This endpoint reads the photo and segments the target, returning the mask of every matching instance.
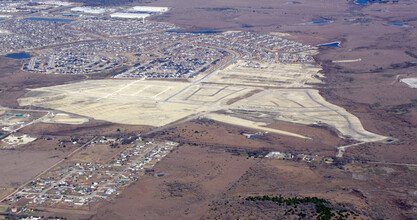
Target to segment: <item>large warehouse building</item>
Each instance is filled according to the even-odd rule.
[[[162,13],[167,11],[170,9],[167,7],[162,7],[146,6],[136,6],[130,9],[129,10],[129,11],[134,12],[141,12],[158,13]]]
[[[150,16],[150,14],[140,13],[114,13],[109,15],[113,18],[121,18],[138,19],[143,19],[149,16]]]

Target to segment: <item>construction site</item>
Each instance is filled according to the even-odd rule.
[[[326,101],[313,86],[321,84],[319,68],[310,64],[261,64],[255,67],[250,67],[243,60],[236,63],[195,79],[189,82],[142,80],[110,80],[86,81],[72,84],[34,89],[18,100],[21,106],[35,106],[67,112],[99,120],[103,120],[115,123],[139,125],[147,125],[156,127],[169,126],[174,123],[179,123],[203,117],[241,126],[304,138],[309,138],[301,135],[276,129],[266,128],[267,125],[279,120],[307,125],[314,124],[326,125],[335,128],[339,133],[340,137],[347,138],[360,142],[370,142],[383,141],[389,138],[365,130],[358,118],[343,109]]]

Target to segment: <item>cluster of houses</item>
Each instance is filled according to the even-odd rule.
[[[40,207],[44,206],[62,208],[68,207],[77,208],[83,208],[88,207],[89,203],[105,199],[109,199],[118,194],[126,186],[135,181],[158,162],[172,151],[179,143],[167,141],[153,141],[143,142],[143,141],[128,147],[119,153],[107,163],[87,162],[80,162],[74,161],[72,165],[62,167],[52,170],[33,181],[16,193],[10,196],[4,201],[13,206],[24,203],[26,207]],[[111,140],[104,138],[98,142],[105,143],[109,143]],[[94,147],[93,143],[88,147]]]

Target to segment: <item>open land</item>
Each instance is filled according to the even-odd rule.
[[[324,216],[346,219],[413,219],[417,205],[415,178],[417,163],[415,146],[417,94],[413,88],[416,68],[415,13],[417,6],[412,0],[373,2],[361,5],[352,1],[314,1],[302,0],[294,2],[262,0],[257,2],[234,0],[222,3],[184,0],[157,0],[145,3],[169,8],[145,8],[146,15],[135,12],[136,1],[120,7],[80,7],[80,3],[52,2],[33,4],[23,1],[1,3],[0,38],[0,66],[0,106],[3,147],[0,151],[1,173],[0,193],[2,216],[20,218],[33,216],[105,219],[235,219],[320,218]],[[7,58],[14,55],[25,57],[21,59]]]

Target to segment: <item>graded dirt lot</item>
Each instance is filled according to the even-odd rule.
[[[253,120],[281,120],[305,124],[323,123],[334,127],[344,136],[363,142],[385,141],[386,137],[365,131],[357,118],[338,106],[332,105],[322,98],[316,89],[267,89],[232,103],[229,101],[241,97],[246,93],[254,93],[247,88],[228,85],[195,85],[179,82],[168,82],[140,80],[105,80],[91,81],[36,89],[28,93],[25,98],[18,99],[22,106],[32,105],[45,108],[50,108],[111,122],[124,124],[139,125],[164,126],[180,119],[194,115],[205,114],[212,111],[222,110],[241,111],[246,111],[258,114],[246,121],[242,119],[212,115],[206,117],[233,124],[261,129]],[[301,135],[286,133],[268,128],[262,130],[306,138]],[[264,112],[264,116],[259,116],[259,112]],[[262,90],[258,86],[256,90]],[[238,118],[240,114],[235,114]]]
[[[281,87],[285,88],[298,87],[312,87],[308,84],[318,84],[322,83],[319,72],[322,69],[311,64],[301,64],[269,63],[244,61],[240,60],[229,66],[223,70],[218,72],[207,81],[208,82],[237,85],[272,87]],[[259,65],[259,68],[251,68],[251,65]]]
[[[61,111],[70,112],[109,122],[136,125],[162,126],[190,115],[203,111],[208,108],[200,105],[196,109],[182,103],[158,103],[172,94],[180,90],[184,84],[180,82],[168,82],[133,80],[101,80],[99,81],[85,81],[81,83],[71,84],[49,88],[43,88],[34,90],[29,93],[26,98],[20,99],[20,105],[32,105],[49,108],[57,109]]]
[[[63,113],[56,113],[58,114],[54,114],[53,117],[43,120],[42,122],[46,123],[50,123],[67,124],[83,124],[88,122],[89,121],[88,118],[80,117],[78,117]]]

